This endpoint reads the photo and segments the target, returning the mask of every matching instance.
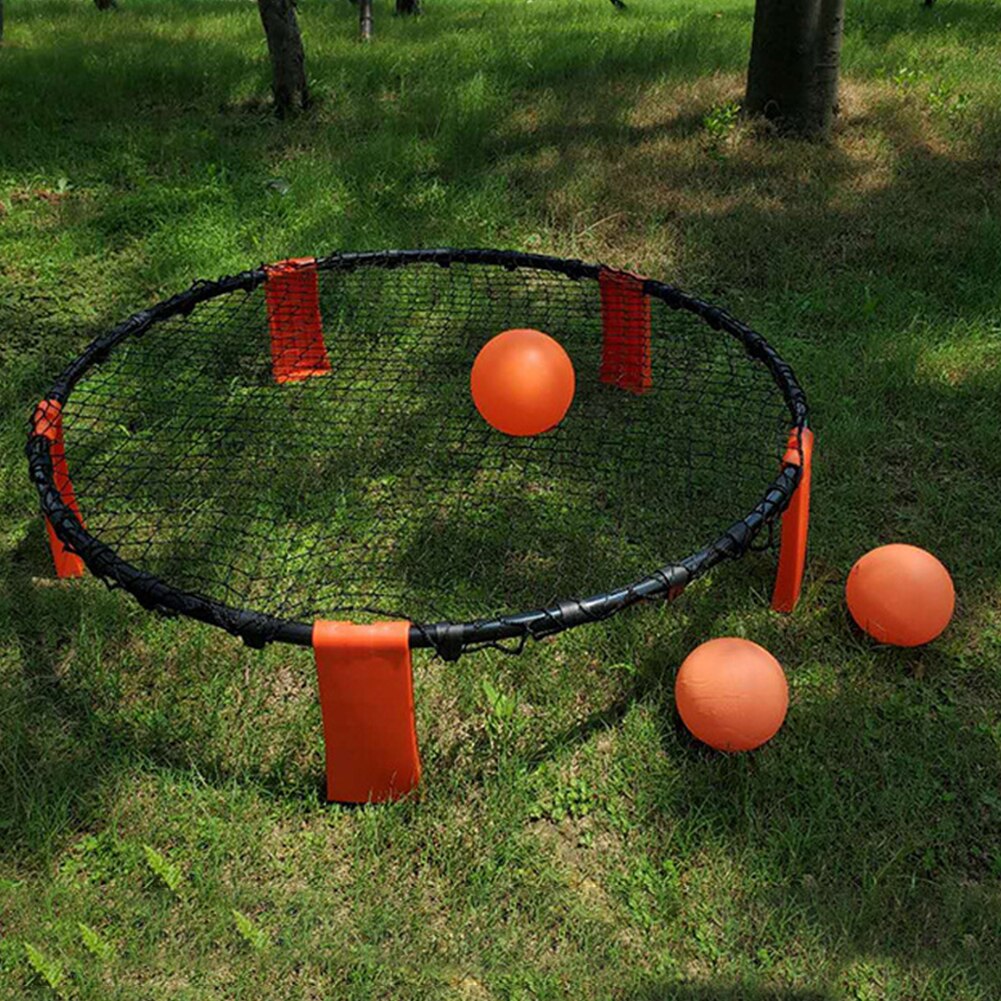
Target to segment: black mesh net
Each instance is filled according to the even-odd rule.
[[[788,407],[771,373],[732,336],[654,298],[651,303],[651,391],[639,395],[600,381],[603,329],[599,282],[531,268],[459,263],[416,263],[400,268],[320,269],[317,283],[329,373],[299,381],[275,382],[264,285],[219,295],[118,344],[105,361],[86,370],[64,404],[64,430],[69,467],[86,529],[129,562],[180,589],[237,607],[298,621],[365,611],[419,621],[454,620],[533,608],[622,586],[703,547],[754,506],[777,473],[791,419]],[[473,359],[489,338],[510,327],[534,327],[558,339],[574,362],[578,389],[568,415],[555,430],[532,438],[510,438],[488,427],[473,405],[468,384]]]

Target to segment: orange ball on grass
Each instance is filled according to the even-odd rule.
[[[923,549],[908,544],[890,544],[872,550],[859,559],[851,569],[846,586],[846,600],[852,616],[861,629],[880,642],[903,647],[913,647],[927,643],[936,638],[948,625],[955,609],[955,590],[949,571],[935,556]]]
[[[700,645],[685,659],[677,675],[675,686],[676,706],[686,727],[699,740],[720,751],[747,751],[757,748],[773,737],[784,721],[788,706],[788,688],[784,672],[778,661],[764,648],[746,639],[726,637],[714,639]]]

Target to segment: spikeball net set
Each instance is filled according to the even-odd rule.
[[[90,572],[161,613],[185,615],[221,627],[254,647],[277,641],[315,649],[331,801],[369,802],[400,796],[417,786],[420,768],[413,709],[411,649],[431,648],[448,661],[484,645],[518,652],[526,641],[601,620],[643,600],[669,601],[713,567],[770,541],[781,519],[781,547],[772,607],[790,612],[798,599],[805,558],[811,443],[805,396],[789,367],[760,335],[718,308],[660,282],[598,265],[515,252],[446,249],[342,254],[289,261],[206,282],[136,314],[89,345],[64,371],[34,412],[27,451],[60,577]],[[507,433],[485,420],[470,375],[486,344],[511,327],[510,333],[545,332],[571,363],[572,400],[555,425],[537,434]],[[533,373],[516,367],[503,375],[523,410],[532,408]]]

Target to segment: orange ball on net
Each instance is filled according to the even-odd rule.
[[[512,436],[531,436],[552,429],[563,419],[573,399],[575,388],[575,374],[571,360],[559,343],[551,337],[535,329],[512,329],[496,335],[480,350],[473,364],[470,381],[472,397],[481,416],[497,430]]]
[[[675,686],[676,705],[686,727],[697,739],[720,751],[747,751],[758,747],[770,739],[782,725],[788,708],[788,687],[782,667],[768,651],[753,642],[739,638],[718,638],[699,645],[684,661],[677,675]]]
[[[861,629],[880,642],[905,647],[919,646],[936,638],[950,622],[955,606],[955,594],[953,582],[946,567],[929,552],[911,545],[891,544],[874,549],[859,559],[849,573],[846,588],[847,604],[854,619]]]

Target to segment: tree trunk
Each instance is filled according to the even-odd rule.
[[[304,54],[296,13],[295,0],[257,0],[260,15],[267,39],[273,75],[273,92],[276,110],[279,116],[284,117],[296,104],[303,109],[310,103],[305,73]]]
[[[804,137],[824,137],[829,131],[837,109],[839,61],[843,28],[845,0],[756,0],[754,24],[745,105],[746,112],[762,115],[775,122],[782,131]]]
[[[421,9],[420,0],[396,0],[395,7],[395,13],[398,15],[417,15],[421,13]]]
[[[361,0],[359,9],[360,23],[360,37],[362,41],[369,41],[372,35],[373,21],[372,0]]]

